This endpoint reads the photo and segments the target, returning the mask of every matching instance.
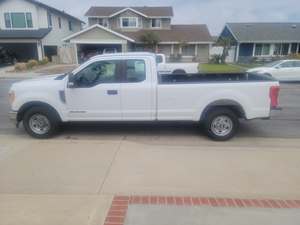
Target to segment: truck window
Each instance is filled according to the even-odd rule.
[[[125,68],[126,76],[126,82],[132,83],[141,82],[145,80],[146,78],[146,68],[144,60],[126,60]]]
[[[76,74],[77,85],[81,87],[88,87],[96,85],[100,83],[115,83],[120,82],[119,79],[117,71],[117,66],[118,68],[119,61],[100,61],[91,64]]]
[[[163,57],[160,55],[156,55],[156,60],[157,64],[163,63]]]

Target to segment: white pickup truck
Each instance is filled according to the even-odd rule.
[[[166,58],[167,57],[163,54],[156,54],[156,60],[158,64],[158,72],[162,74],[177,74],[198,73],[198,63],[167,63]]]
[[[73,71],[67,74],[49,76],[20,82],[13,84],[9,92],[11,107],[10,117],[18,125],[22,120],[25,129],[30,135],[36,138],[47,138],[53,135],[60,124],[66,122],[91,121],[189,121],[203,124],[209,137],[215,140],[222,141],[232,138],[238,129],[240,119],[269,118],[271,109],[277,107],[278,101],[279,83],[268,76],[253,74],[194,74],[158,75],[156,57],[153,53],[125,53],[96,56]]]

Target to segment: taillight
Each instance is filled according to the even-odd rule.
[[[279,104],[279,98],[280,86],[271,86],[270,89],[270,96],[271,104],[271,108],[277,108]]]

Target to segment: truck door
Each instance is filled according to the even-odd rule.
[[[73,75],[74,86],[71,88],[66,88],[66,101],[69,121],[109,121],[122,120],[120,89],[121,69],[121,60],[114,60],[106,61],[104,60],[91,63],[77,73]]]
[[[155,104],[155,98],[156,94],[155,89],[155,85],[152,79],[152,74],[151,65],[150,61],[139,59],[129,59],[123,61],[123,81],[121,85],[121,106],[122,110],[123,120],[128,121],[149,121],[155,119],[155,113],[156,109]]]

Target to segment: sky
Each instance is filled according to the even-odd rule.
[[[300,22],[300,15],[299,11],[300,7],[300,0],[39,0],[42,2],[69,13],[86,21],[84,15],[90,6],[172,6],[174,10],[173,24],[207,24],[212,35],[217,35],[220,33],[226,22]]]

